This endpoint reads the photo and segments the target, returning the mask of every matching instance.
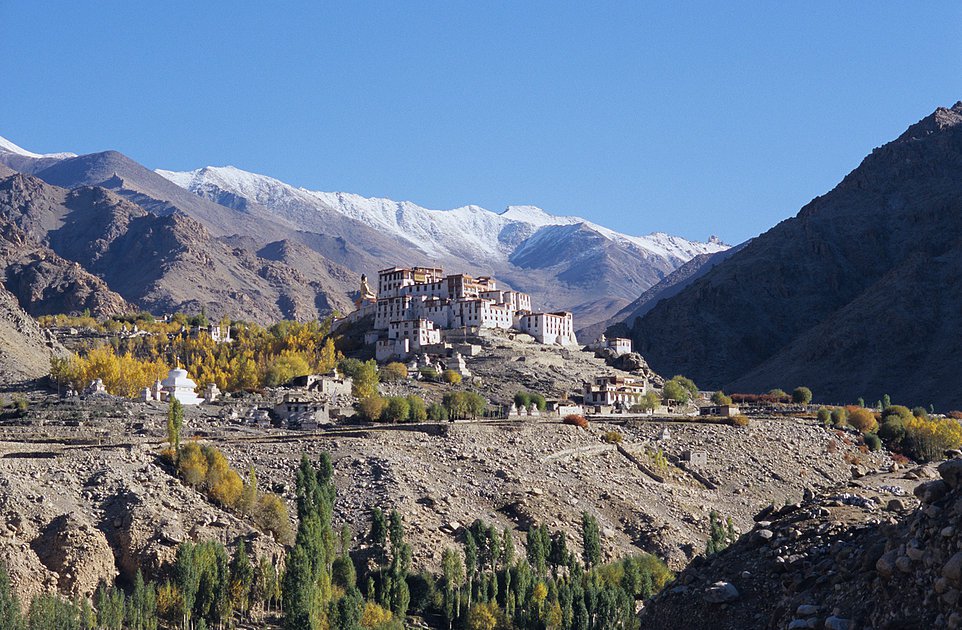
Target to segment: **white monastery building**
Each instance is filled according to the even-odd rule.
[[[485,276],[475,278],[466,274],[445,275],[443,269],[435,267],[395,267],[379,270],[376,295],[368,285],[366,277],[362,277],[360,293],[355,312],[335,322],[335,328],[342,323],[356,321],[362,317],[374,314],[374,329],[377,333],[376,358],[381,361],[394,357],[402,358],[421,352],[423,347],[441,343],[444,330],[465,329],[491,329],[514,330],[529,334],[542,344],[577,345],[572,316],[569,312],[540,313],[532,311],[531,297],[519,291],[498,289],[495,279]]]

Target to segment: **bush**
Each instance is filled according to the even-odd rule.
[[[744,415],[737,415],[730,418],[729,422],[732,426],[741,427],[746,427],[749,423],[749,419]]]
[[[587,419],[583,416],[578,414],[568,414],[563,419],[563,424],[575,426],[585,429],[587,429],[589,424]]]
[[[371,421],[375,421],[379,420],[387,405],[387,400],[380,396],[374,395],[361,400],[358,406],[360,412],[363,417]]]
[[[542,395],[537,393],[529,392],[530,400],[531,404],[535,406],[539,411],[544,411],[546,408],[546,400]]]
[[[427,409],[427,418],[432,421],[437,422],[448,421],[448,414],[447,410],[443,405],[436,403],[431,403]]]
[[[788,398],[788,394],[783,390],[779,388],[776,388],[769,390],[768,395],[780,402],[785,402]]]
[[[408,421],[414,423],[424,422],[428,417],[425,401],[420,396],[412,395],[407,398],[409,408]]]
[[[406,379],[408,375],[407,367],[403,363],[397,362],[391,362],[380,368],[380,380],[383,382],[395,382]]]
[[[865,444],[871,451],[876,452],[880,450],[882,446],[882,441],[879,436],[874,433],[864,433],[863,438]]]
[[[874,413],[867,409],[863,408],[858,408],[849,413],[847,423],[857,430],[863,433],[875,433],[879,426]]]
[[[844,426],[847,422],[848,418],[848,413],[846,409],[837,407],[831,411],[831,418],[833,426],[838,427]]]
[[[387,403],[381,415],[381,419],[387,422],[396,423],[407,420],[410,411],[410,407],[407,399],[403,397],[391,397],[387,399]]]
[[[819,424],[826,427],[832,424],[832,412],[828,409],[822,406],[817,413],[817,417]]]
[[[602,438],[606,443],[611,444],[618,444],[622,442],[623,438],[619,432],[615,431],[609,431],[604,434]]]
[[[955,410],[947,412],[949,413],[946,415],[950,418],[958,420],[962,420],[962,411]]]
[[[238,501],[243,491],[243,481],[237,473],[231,469],[225,455],[212,446],[204,446],[202,450],[207,459],[208,465],[206,484],[209,496],[218,503],[227,507],[233,507]]]
[[[530,393],[523,391],[517,391],[514,396],[514,403],[517,408],[528,408],[531,404],[531,397]]]
[[[914,416],[920,418],[925,419],[929,419],[929,412],[925,408],[920,406],[915,406],[911,411]]]
[[[420,377],[424,380],[431,381],[437,381],[439,377],[439,374],[436,369],[429,367],[420,368],[419,373]]]
[[[719,390],[713,393],[711,397],[711,402],[716,405],[732,405],[732,398],[728,396],[722,391]]]
[[[906,435],[906,430],[901,418],[897,416],[889,416],[881,423],[877,432],[878,437],[891,449],[899,447]]]
[[[456,385],[460,384],[462,380],[462,376],[458,373],[453,370],[447,369],[442,372],[441,377],[444,383]]]
[[[904,422],[916,416],[906,406],[898,405],[892,405],[884,408],[881,414],[883,421],[888,417],[895,416],[899,418]]]
[[[202,484],[207,478],[208,466],[208,461],[197,442],[189,442],[181,448],[180,453],[177,459],[178,463],[178,473],[190,487],[196,488]]]
[[[292,544],[294,537],[293,532],[285,503],[277,494],[268,493],[261,496],[254,510],[254,521],[260,529],[274,535],[275,539],[282,544]]]
[[[809,404],[812,399],[812,393],[810,389],[803,386],[795,388],[792,395],[792,402],[799,404]]]
[[[951,419],[941,420],[927,420],[913,417],[904,423],[906,434],[904,445],[908,454],[918,461],[930,461],[942,459],[946,450],[959,448],[962,444],[962,426],[956,421]]]

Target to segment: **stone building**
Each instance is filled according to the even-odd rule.
[[[364,298],[357,302],[355,312],[334,322],[332,329],[357,321],[364,316],[373,315],[373,331],[364,337],[366,342],[376,344],[376,355],[381,361],[393,358],[405,358],[420,351],[421,347],[440,342],[444,331],[494,329],[523,331],[543,343],[569,345],[576,344],[572,314],[566,312],[544,313],[532,312],[531,297],[525,293],[498,288],[495,279],[485,276],[475,278],[466,274],[444,274],[443,269],[435,267],[404,268],[396,266],[379,271],[376,297],[363,277],[361,287]]]

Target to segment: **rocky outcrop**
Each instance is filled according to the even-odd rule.
[[[100,583],[112,584],[117,575],[112,551],[103,533],[89,524],[70,514],[64,514],[51,521],[31,544],[32,549],[46,568],[56,574],[58,581],[57,585],[61,592],[72,597],[90,597]]]
[[[962,102],[950,109],[941,108],[892,142],[874,151],[831,192],[810,202],[795,217],[780,223],[701,277],[676,296],[658,303],[632,328],[635,345],[658,373],[689,375],[703,388],[759,392],[807,384],[819,400],[844,403],[860,396],[872,401],[887,393],[901,402],[951,409],[962,405],[955,357],[962,353],[962,299],[957,291],[946,291],[962,277],[962,243],[956,238],[962,227],[962,106]]]
[[[897,477],[898,482],[928,479],[914,489],[914,498],[901,490],[891,476],[869,475],[850,485],[776,510],[771,508],[756,516],[756,526],[733,546],[706,560],[699,558],[678,576],[678,581],[649,604],[641,618],[646,627],[699,629],[706,628],[843,628],[851,630],[910,628],[962,628],[962,527],[962,460],[954,459],[933,467],[917,468]],[[740,595],[723,600],[719,593],[718,583],[731,583]]]

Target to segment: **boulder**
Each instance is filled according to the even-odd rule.
[[[735,586],[729,582],[719,581],[706,589],[703,597],[706,602],[716,604],[727,603],[735,600],[739,598],[740,594]]]
[[[937,469],[941,477],[950,488],[955,489],[959,487],[962,482],[962,459],[950,459],[939,465]]]

